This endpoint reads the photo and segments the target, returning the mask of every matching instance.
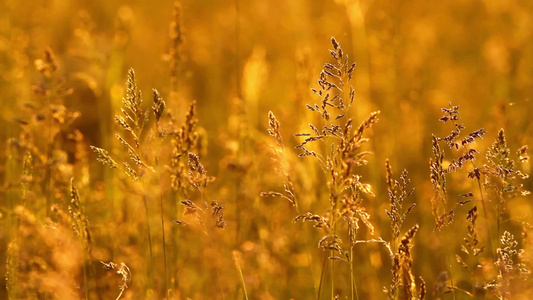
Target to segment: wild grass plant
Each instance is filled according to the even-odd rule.
[[[15,1],[0,2],[0,93],[3,108],[0,117],[1,164],[0,239],[1,274],[5,274],[0,299],[528,299],[533,292],[533,210],[528,149],[533,134],[531,96],[531,14],[530,3],[481,1],[474,6],[458,1],[430,5],[420,0],[408,6],[398,3],[334,1],[316,2],[296,1],[205,3],[191,0],[173,3],[71,2],[36,1],[31,8]]]

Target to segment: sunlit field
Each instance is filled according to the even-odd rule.
[[[533,186],[528,145],[533,145],[533,2],[521,0],[433,1],[280,0],[258,1],[120,1],[2,0],[0,4],[0,270],[4,280],[0,288],[0,299],[391,299],[532,299],[533,287]]]

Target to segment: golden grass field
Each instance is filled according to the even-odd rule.
[[[533,289],[533,185],[527,144],[533,145],[533,2],[520,0],[432,1],[281,0],[259,1],[104,1],[0,0],[0,182],[0,273],[6,276],[0,288],[0,299],[459,299],[532,299]]]

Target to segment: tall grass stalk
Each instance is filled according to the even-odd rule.
[[[249,300],[245,282],[244,278],[239,261],[238,262],[237,252],[235,251],[233,252],[234,260],[235,264],[237,269],[242,287],[244,296],[246,300]]]
[[[160,198],[161,219],[162,237],[162,241],[163,251],[164,261],[163,259],[164,265],[165,286],[165,291],[166,299],[170,298],[169,297],[169,288],[168,275],[167,262],[166,243],[165,232],[164,215],[163,200],[163,196],[161,193]]]

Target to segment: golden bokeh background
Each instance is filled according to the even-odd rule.
[[[333,277],[337,288],[330,292],[331,273],[323,272],[326,253],[316,246],[322,234],[310,225],[292,222],[298,213],[285,199],[260,197],[261,192],[283,189],[284,178],[278,172],[270,145],[275,143],[267,133],[269,110],[280,122],[289,172],[303,212],[322,214],[328,210],[328,176],[312,158],[297,158],[298,151],[291,149],[302,141],[293,134],[309,130],[308,124],[316,121],[304,105],[319,101],[311,91],[325,62],[330,62],[331,36],[335,37],[356,66],[352,83],[356,97],[350,115],[358,125],[373,111],[380,110],[379,122],[365,135],[371,140],[364,149],[372,152],[367,165],[355,170],[373,189],[375,197],[364,197],[364,205],[376,230],[373,237],[363,230],[360,239],[390,238],[390,224],[384,209],[389,209],[385,164],[388,158],[396,177],[406,168],[415,191],[408,201],[417,203],[400,235],[415,224],[421,225],[414,242],[412,271],[425,279],[428,299],[470,299],[459,288],[474,293],[474,299],[496,299],[490,291],[480,292],[480,284],[491,280],[489,271],[472,280],[455,259],[467,234],[466,215],[470,207],[459,207],[455,212],[456,221],[441,232],[436,231],[430,203],[434,194],[429,175],[429,161],[432,155],[432,134],[445,137],[453,127],[438,121],[448,103],[460,106],[460,118],[468,133],[483,127],[488,133],[474,145],[480,153],[474,164],[484,165],[486,152],[502,127],[517,168],[529,174],[530,162],[519,163],[515,153],[522,145],[533,145],[533,2],[520,0],[434,1],[279,0],[261,1],[182,0],[177,11],[174,1],[20,1],[4,0],[0,2],[0,123],[1,169],[0,272],[12,281],[0,286],[0,299],[112,299],[118,297],[121,274],[104,269],[100,261],[127,264],[133,277],[121,299],[197,299],[314,299],[321,281],[325,282],[320,300],[339,293],[341,299],[350,299],[349,269],[340,263]],[[145,156],[158,152],[156,173],[149,172],[142,184],[131,183],[122,175],[99,164],[89,145],[107,149],[113,155],[120,155],[114,114],[120,114],[128,70],[133,67],[146,109],[152,105],[152,87],[160,92],[174,118],[169,123],[182,126],[190,103],[196,101],[199,141],[198,154],[209,175],[217,178],[202,192],[172,193],[168,169],[171,146],[169,139],[145,147]],[[386,299],[383,289],[391,283],[391,261],[381,244],[357,244],[354,265],[359,299]],[[533,218],[532,196],[508,198],[501,226],[515,235],[530,259],[533,249],[522,232],[523,223]],[[195,201],[209,220],[209,203],[215,199],[224,206],[225,229],[202,224],[180,227],[172,221],[182,218],[184,210],[180,202],[188,198]],[[74,177],[91,233],[91,251],[81,248],[75,234],[61,220],[69,220],[70,178]],[[461,193],[474,192],[479,201],[479,188],[466,169],[448,176],[448,197],[455,203]],[[58,69],[49,74],[39,66],[46,61],[45,52],[52,53]],[[48,118],[55,113],[72,120],[55,127]],[[440,294],[435,291],[444,283],[459,287],[452,293]],[[178,26],[183,40],[176,49],[171,32]],[[527,299],[528,290],[516,285],[515,299]],[[148,255],[147,221],[151,228],[152,256]],[[494,252],[500,240],[493,231],[489,239]],[[459,154],[446,148],[446,165]],[[481,227],[492,228],[491,221],[480,214]],[[168,236],[163,248],[160,213]],[[520,181],[525,191],[533,189],[530,178]],[[484,229],[480,229],[481,241],[490,248]],[[489,208],[497,205],[486,193]],[[25,155],[28,151],[35,155],[32,162]],[[142,200],[147,200],[148,222]],[[164,198],[162,213],[158,196]],[[45,204],[52,202],[55,213]],[[50,142],[52,132],[59,134]]]

